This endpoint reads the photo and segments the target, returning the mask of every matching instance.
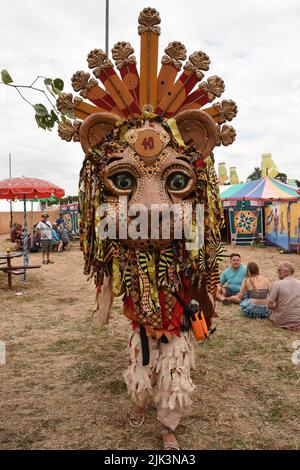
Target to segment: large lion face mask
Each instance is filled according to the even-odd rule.
[[[111,51],[120,75],[116,72],[112,63],[103,51],[95,49],[88,56],[88,64],[105,89],[85,71],[76,72],[72,78],[73,88],[90,101],[92,105],[70,94],[62,94],[58,101],[58,109],[64,113],[71,113],[81,120],[72,122],[66,119],[59,127],[59,135],[66,140],[80,141],[85,157],[80,177],[80,202],[82,245],[85,257],[85,272],[95,279],[101,321],[106,323],[113,296],[123,295],[125,314],[158,336],[163,332],[175,332],[181,322],[173,292],[184,292],[190,298],[199,300],[209,321],[214,309],[209,295],[218,280],[218,265],[221,255],[220,231],[222,216],[212,152],[215,146],[231,144],[235,137],[234,128],[223,123],[236,115],[237,109],[233,101],[225,100],[210,107],[200,109],[224,91],[224,82],[215,75],[202,83],[203,70],[208,70],[210,60],[204,52],[196,52],[190,56],[180,76],[175,78],[187,53],[180,42],[171,42],[165,50],[160,71],[156,76],[160,17],[156,10],[149,8],[142,11],[139,18],[139,33],[141,37],[141,65],[138,73],[132,47],[126,42],[117,43]],[[185,227],[190,224],[189,236],[199,237],[199,229],[203,234],[203,243],[188,249]],[[174,207],[180,209],[183,216],[181,230],[176,230],[176,220],[179,216]],[[168,231],[164,232],[164,216],[170,212]],[[199,205],[203,208],[200,228],[196,209]],[[198,89],[192,91],[199,81]]]

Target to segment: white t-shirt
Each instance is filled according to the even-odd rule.
[[[36,227],[38,229],[41,231],[41,239],[44,240],[51,240],[52,238],[52,234],[51,230],[52,226],[51,222],[47,221],[45,224],[43,221],[40,221]]]

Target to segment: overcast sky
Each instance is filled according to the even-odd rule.
[[[300,179],[299,161],[300,101],[300,0],[247,0],[211,0],[203,3],[198,0],[173,1],[110,0],[110,49],[118,41],[126,40],[132,44],[139,58],[139,37],[137,33],[137,19],[140,10],[150,5],[158,10],[161,16],[160,57],[168,43],[175,40],[183,42],[190,54],[196,50],[207,52],[211,60],[211,66],[205,77],[216,74],[224,79],[226,88],[222,98],[230,98],[237,102],[239,113],[232,123],[237,132],[236,142],[228,147],[219,147],[215,149],[216,162],[227,161],[227,167],[236,166],[240,180],[245,179],[255,166],[260,166],[261,153],[271,152],[280,171],[287,173],[288,177]],[[0,32],[0,69],[7,69],[16,84],[29,84],[39,75],[53,78],[60,77],[65,81],[65,91],[73,92],[70,81],[72,74],[78,70],[88,70],[86,56],[94,48],[105,48],[105,0],[27,0],[11,0],[1,3]],[[37,128],[32,108],[22,100],[14,89],[0,85],[0,179],[8,178],[8,153],[12,154],[13,176],[28,176],[45,178],[63,187],[67,194],[76,194],[78,176],[83,156],[79,143],[67,143],[59,138],[56,130],[50,133]],[[44,101],[39,94],[26,93],[27,97],[36,103]]]

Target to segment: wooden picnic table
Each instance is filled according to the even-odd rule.
[[[9,252],[5,253],[0,253],[0,260],[6,260],[6,266],[2,266],[1,262],[0,268],[3,272],[7,274],[8,278],[8,288],[12,290],[12,275],[16,275],[23,274],[26,269],[31,269],[40,268],[41,266],[42,265],[20,266],[12,266],[11,261],[14,258],[22,257],[24,253],[20,252]]]

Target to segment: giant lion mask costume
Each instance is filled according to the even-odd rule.
[[[209,57],[199,50],[191,54],[181,70],[183,62],[186,58],[186,48],[179,42],[173,41],[166,47],[158,74],[158,46],[160,17],[156,9],[146,8],[140,13],[138,31],[141,38],[140,73],[130,43],[120,42],[111,49],[117,70],[101,49],[92,50],[88,56],[88,65],[97,79],[91,78],[89,73],[78,71],[72,77],[72,88],[82,96],[73,98],[72,94],[62,94],[57,104],[61,113],[72,113],[77,119],[73,122],[67,119],[58,127],[61,138],[80,142],[85,155],[80,177],[80,220],[86,273],[95,281],[97,297],[97,311],[101,324],[107,323],[114,296],[122,296],[125,315],[132,320],[135,334],[131,339],[131,363],[125,376],[129,391],[135,403],[145,403],[145,396],[153,395],[162,410],[180,408],[189,402],[188,395],[192,388],[189,372],[192,356],[189,334],[183,328],[184,305],[193,299],[198,301],[209,328],[214,311],[213,291],[218,281],[218,266],[222,253],[220,237],[222,214],[212,152],[215,146],[231,144],[235,138],[235,130],[225,123],[235,117],[237,110],[234,101],[226,100],[210,105],[224,90],[224,81],[216,75],[202,81],[210,63]],[[171,218],[169,236],[162,237],[162,219],[158,207],[172,208],[175,203],[182,209],[184,226],[188,217],[191,230],[197,239],[199,228],[196,219],[196,205],[203,207],[202,229],[203,243],[187,250],[186,235],[175,236],[174,222],[176,217]],[[143,219],[139,237],[121,236],[122,230],[134,221],[130,209],[137,205],[142,205],[154,213],[159,226],[155,237],[151,229],[152,218]],[[160,351],[158,359],[146,358],[139,335],[148,340],[148,356],[155,349],[170,346],[168,350]],[[104,238],[102,228],[104,217],[109,226],[109,220],[117,220],[113,236]],[[149,378],[154,369],[159,376],[159,389],[154,393]],[[153,367],[151,373],[142,368],[149,365]],[[185,356],[185,368],[179,366]],[[177,424],[171,425],[162,419],[171,429]],[[101,211],[104,206],[110,210]]]

